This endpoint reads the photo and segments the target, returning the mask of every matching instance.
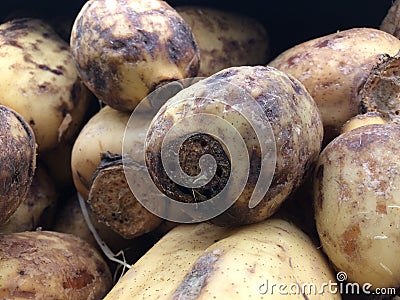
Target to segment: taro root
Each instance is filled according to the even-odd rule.
[[[165,1],[151,0],[130,0],[126,1],[108,0],[89,0],[83,7],[76,18],[72,31],[70,45],[80,76],[89,88],[101,101],[118,110],[129,111],[133,110],[140,101],[158,86],[166,82],[196,76],[199,68],[199,50],[190,28],[181,16],[170,6]]]
[[[271,67],[255,66],[244,66],[225,69],[184,89],[168,100],[161,108],[151,123],[146,141],[146,164],[151,177],[158,189],[169,198],[185,203],[200,203],[216,197],[227,187],[227,193],[217,202],[236,200],[234,204],[221,214],[212,219],[214,223],[224,225],[234,225],[258,222],[271,216],[288,196],[304,181],[318,156],[321,147],[323,132],[321,117],[314,101],[302,84],[291,76]],[[215,161],[214,176],[201,186],[191,186],[178,182],[168,172],[179,167],[162,161],[162,149],[168,149],[183,138],[182,146],[176,151],[181,169],[188,177],[200,179],[203,173],[201,162],[202,156],[211,155]],[[253,192],[259,185],[269,188],[254,208],[250,203]],[[268,176],[261,178],[265,174],[262,163],[273,162],[267,169],[272,172],[270,187],[268,181]],[[261,133],[271,134],[258,140],[257,128],[262,128]],[[177,134],[176,138],[165,139],[172,130]],[[243,183],[243,190],[236,194],[235,189]],[[241,179],[237,175],[244,172],[249,174]],[[272,155],[276,148],[276,158]],[[246,115],[248,108],[251,112]]]
[[[129,119],[130,114],[125,112],[118,111],[108,106],[104,106],[101,110],[91,117],[82,129],[74,143],[71,154],[71,166],[73,181],[76,189],[82,196],[87,201],[92,178],[94,173],[99,166],[101,161],[101,152],[120,153],[121,155],[124,132],[127,123]]]
[[[342,134],[337,137],[327,145],[321,153],[314,174],[314,205],[317,230],[321,241],[322,248],[338,271],[342,271],[346,273],[350,282],[356,282],[360,284],[368,283],[372,284],[371,293],[374,288],[400,287],[400,263],[398,257],[398,253],[400,237],[399,225],[400,215],[400,155],[399,150],[400,126],[392,124],[373,124],[359,127]]]
[[[69,234],[46,231],[31,231],[22,233],[0,234],[0,267],[1,271],[0,282],[0,299],[86,299],[91,300],[102,299],[111,287],[112,283],[112,277],[107,265],[99,253],[88,244],[79,238]]]
[[[209,76],[223,69],[230,67],[246,65],[262,65],[267,62],[269,46],[267,32],[263,25],[253,18],[240,14],[207,7],[197,6],[179,6],[175,8],[178,12],[190,26],[200,49],[200,67],[198,76]]]
[[[161,223],[161,219],[153,215],[138,202],[127,183],[122,162],[122,148],[125,130],[130,114],[105,106],[88,121],[78,136],[73,146],[71,158],[71,165],[74,183],[77,190],[85,200],[89,202],[92,209],[93,215],[97,222],[106,226],[123,237],[129,239],[141,235],[154,229]],[[144,130],[139,126],[131,131],[131,144],[133,159],[137,159],[135,153],[137,146],[135,140]]]
[[[33,129],[38,147],[39,154],[55,147],[62,141],[67,141],[73,139],[80,128],[83,118],[89,103],[90,93],[80,80],[70,52],[69,45],[57,35],[47,23],[38,19],[23,18],[10,21],[0,25],[0,64],[1,68],[0,79],[0,104],[10,107],[19,113]]]
[[[394,56],[400,49],[400,40],[390,34],[383,31],[371,28],[355,28],[341,31],[304,42],[287,50],[271,61],[269,65],[277,68],[292,75],[302,82],[316,102],[321,113],[324,125],[324,145],[339,134],[341,128],[346,121],[359,113],[360,102],[358,94],[374,66],[378,65],[385,55]]]
[[[0,105],[0,163],[1,167],[0,184],[0,225],[4,225],[25,199],[33,179],[36,165],[36,146],[34,133],[31,128],[19,114],[12,110],[4,106]]]

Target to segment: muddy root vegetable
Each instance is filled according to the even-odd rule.
[[[39,226],[50,225],[54,215],[58,196],[54,182],[52,180],[47,173],[45,168],[41,164],[37,164],[31,185],[30,186],[27,194],[24,200],[10,218],[7,223],[0,227],[0,233],[8,233],[28,231],[34,230]]]
[[[25,199],[33,179],[36,165],[36,145],[34,133],[31,128],[19,114],[12,110],[4,106],[0,105],[0,164],[2,168],[0,178],[0,225],[4,225]]]
[[[86,299],[90,300],[100,299],[110,290],[112,281],[110,272],[105,262],[99,254],[85,242],[73,235],[47,231],[33,231],[21,233],[0,234],[0,267],[1,271],[0,282],[0,298],[5,299]]]
[[[59,37],[47,23],[38,19],[23,18],[10,21],[0,25],[0,66],[2,71],[0,75],[0,104],[10,107],[19,113],[33,129],[38,147],[38,152],[42,152],[56,147],[60,141],[67,141],[74,138],[81,125],[90,97],[90,93],[80,80],[70,52],[69,45]]]
[[[374,66],[380,63],[381,58],[386,55],[394,56],[400,50],[400,40],[390,34],[383,31],[371,28],[353,28],[307,41],[287,50],[271,61],[269,65],[277,68],[292,75],[302,82],[316,102],[321,113],[324,125],[325,144],[339,134],[341,128],[346,121],[360,112],[360,101],[357,95]]]
[[[111,156],[122,158],[122,147],[125,129],[131,114],[116,110],[106,105],[87,122],[74,143],[71,158],[71,165],[74,183],[77,190],[90,204],[97,221],[104,224],[115,232],[128,239],[141,235],[154,229],[161,223],[161,219],[153,215],[142,206],[137,200],[126,182],[124,170],[121,159],[112,159]],[[131,131],[132,136],[130,148],[136,149],[135,136],[143,131],[140,126]],[[132,150],[133,156],[136,150]]]
[[[106,106],[89,119],[74,142],[71,154],[71,164],[72,176],[75,187],[85,200],[87,201],[92,178],[101,161],[101,152],[122,153],[122,145],[125,127],[129,119],[130,114],[125,112],[121,112],[108,106]]]
[[[240,227],[236,229],[230,229],[204,223],[200,224],[180,225],[169,232],[142,257],[132,267],[113,288],[104,300],[147,299],[245,299],[251,298],[258,299],[287,299],[289,295],[282,295],[276,290],[270,289],[274,285],[287,285],[287,289],[295,283],[300,287],[311,283],[319,287],[328,282],[334,283],[335,279],[331,268],[323,254],[302,231],[292,224],[282,219],[273,218],[259,223]],[[295,299],[312,298],[313,291],[305,290],[291,296]],[[339,293],[334,294],[325,289],[321,294],[321,299],[341,299]],[[157,285],[157,289],[152,288]]]
[[[398,149],[398,142],[400,138],[400,127],[392,124],[373,124],[359,127],[342,134],[329,143],[321,154],[315,169],[314,180],[314,203],[316,224],[322,247],[337,270],[346,272],[349,281],[361,284],[369,283],[373,286],[370,290],[380,287],[393,287],[398,288],[400,284],[400,263],[398,259],[398,253],[400,237],[399,227],[400,213],[400,157]]]
[[[159,85],[165,82],[196,76],[199,68],[199,53],[197,45],[189,26],[179,14],[164,1],[150,0],[135,0],[121,1],[91,0],[85,4],[75,20],[71,36],[71,43],[72,53],[81,77],[86,84],[99,99],[108,105],[116,109],[126,111],[132,111],[139,102]]]
[[[174,8],[191,27],[193,34],[198,44],[200,52],[200,68],[197,76],[209,76],[223,69],[230,67],[246,65],[262,65],[267,62],[269,46],[267,32],[263,25],[252,18],[240,14],[229,12],[207,7],[195,6],[179,6]]]
[[[203,202],[216,196],[228,185],[228,196],[219,200],[236,199],[236,202],[221,214],[211,220],[221,225],[234,225],[258,222],[272,215],[282,203],[304,180],[318,156],[321,145],[323,132],[321,119],[315,102],[300,82],[291,76],[271,67],[255,66],[244,66],[225,69],[182,90],[164,104],[152,121],[146,141],[146,162],[150,175],[158,189],[170,198],[181,202],[192,203]],[[182,138],[186,138],[179,149],[179,163],[183,171],[191,177],[201,176],[199,161],[203,155],[212,155],[215,159],[215,172],[210,181],[199,187],[190,188],[172,179],[166,172],[177,168],[162,160],[161,152],[164,142],[166,150]],[[277,162],[269,170],[274,172],[270,187],[256,207],[249,207],[250,198],[257,185],[257,181],[265,171],[260,171],[261,161],[273,161]],[[249,158],[249,171],[244,181],[237,179],[234,171],[231,184],[227,184],[230,179],[232,166],[236,163],[240,172],[246,169],[246,159],[233,159],[241,140],[245,144],[240,152]],[[271,134],[259,141],[255,131],[257,127]],[[167,133],[177,124],[176,138],[166,142]],[[245,185],[241,193],[231,192],[243,182]],[[248,119],[244,109],[252,106],[258,111],[251,109]],[[276,148],[276,157],[269,157],[272,153]],[[233,147],[227,150],[228,144],[233,144]],[[225,120],[222,125],[220,118]],[[264,151],[263,145],[269,150]]]

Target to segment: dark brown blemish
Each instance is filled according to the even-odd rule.
[[[49,71],[56,75],[61,75],[64,73],[61,71],[56,69],[52,69],[49,67],[43,64],[39,64],[38,67],[40,69],[45,71]]]
[[[7,40],[6,39],[5,44],[8,45],[22,49],[24,48],[15,40]]]
[[[222,254],[214,251],[206,253],[199,257],[192,268],[175,291],[172,296],[173,300],[183,299],[188,300],[194,300],[198,298],[201,294],[203,288],[207,285],[208,279],[214,271],[215,264],[218,260]]]

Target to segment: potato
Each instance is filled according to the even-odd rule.
[[[164,104],[151,123],[146,140],[146,164],[151,177],[158,189],[168,197],[177,201],[187,203],[198,203],[217,196],[227,186],[227,196],[215,201],[219,205],[225,202],[237,199],[231,207],[211,221],[221,225],[233,225],[253,223],[263,220],[272,215],[282,203],[302,182],[318,157],[322,140],[322,122],[315,102],[300,82],[291,76],[271,67],[255,66],[243,66],[225,69],[182,90]],[[162,144],[167,150],[183,137],[184,141],[179,149],[179,163],[183,171],[189,176],[199,178],[205,173],[200,172],[199,159],[206,154],[213,156],[216,163],[216,168],[210,181],[199,187],[190,188],[170,177],[166,171],[177,169],[161,159]],[[260,203],[252,207],[250,200],[258,181],[270,189],[260,197]],[[164,141],[167,134],[178,123],[177,136],[169,141]],[[202,212],[196,210],[192,220],[198,220]],[[238,173],[246,172],[247,168],[248,173],[244,180],[239,178]],[[237,194],[236,190],[242,183],[245,189]],[[259,127],[265,136],[261,137],[255,130]],[[268,167],[261,171],[261,159]],[[145,185],[143,190],[153,195],[148,189],[150,185]],[[221,125],[221,118],[227,122]],[[232,172],[232,181],[228,183]]]
[[[82,240],[72,235],[47,231],[33,231],[21,233],[0,234],[0,298],[6,299],[101,299],[111,287],[111,275],[105,262],[98,253]]]
[[[400,237],[400,155],[398,149],[398,142],[400,138],[400,127],[392,124],[373,124],[363,126],[349,131],[339,136],[326,146],[319,157],[314,176],[314,201],[316,225],[323,249],[338,271],[346,272],[349,281],[361,284],[370,283],[373,289],[380,287],[400,287],[400,262],[398,258],[398,253]]]
[[[341,128],[346,121],[359,113],[360,100],[358,98],[358,93],[374,66],[378,64],[384,54],[394,55],[400,50],[400,40],[383,31],[371,28],[352,28],[307,41],[285,51],[268,64],[292,75],[302,82],[316,102],[321,113],[324,125],[326,143],[339,134]]]
[[[302,231],[291,223],[282,219],[272,218],[262,222],[233,229],[226,228],[204,223],[179,226],[173,229],[149,250],[143,257],[139,259],[106,296],[104,300],[147,299],[288,299],[341,299],[340,294],[329,290],[327,284],[336,282],[331,268],[323,254]]]
[[[263,25],[253,18],[243,15],[209,7],[195,6],[176,6],[176,10],[190,26],[197,42],[200,52],[200,68],[197,76],[207,77],[221,70],[229,67],[247,65],[262,65],[267,62],[269,46],[267,32]]]
[[[108,106],[105,106],[89,120],[79,134],[74,143],[71,154],[71,167],[74,185],[83,198],[87,201],[92,178],[95,171],[100,165],[102,152],[118,153],[122,153],[122,145],[125,128],[130,116],[128,112],[120,112]]]
[[[19,113],[34,130],[39,153],[57,146],[59,142],[69,140],[74,137],[80,127],[89,99],[89,92],[81,82],[71,56],[68,44],[59,37],[50,26],[38,19],[23,18],[10,21],[0,25],[0,89],[0,104],[10,107]]]
[[[47,173],[43,165],[37,164],[34,176],[26,197],[5,225],[0,226],[0,233],[8,233],[28,231],[34,230],[39,226],[45,225],[40,221],[45,221],[46,225],[50,225],[53,216],[55,211],[58,195],[54,183]]]
[[[152,0],[130,0],[126,1],[108,0],[90,0],[83,6],[76,19],[73,26],[70,43],[74,59],[81,77],[90,90],[103,102],[116,109],[126,111],[132,111],[139,102],[149,93],[165,82],[196,76],[199,68],[199,53],[197,45],[189,26],[177,12],[164,1]]]
[[[36,166],[36,146],[34,133],[31,128],[19,114],[7,107],[0,105],[0,165],[2,169],[0,177],[0,184],[1,188],[0,197],[0,226],[5,224],[25,199],[33,179],[34,173]]]

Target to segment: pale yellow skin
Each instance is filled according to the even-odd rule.
[[[54,213],[55,206],[58,195],[54,183],[47,173],[42,164],[38,164],[35,170],[34,176],[26,197],[5,225],[0,226],[0,233],[8,233],[28,231],[36,229],[39,224],[40,219],[46,209],[48,209],[46,218],[52,219],[50,218]]]
[[[89,120],[79,134],[73,146],[71,156],[71,166],[74,185],[83,198],[87,200],[92,177],[101,160],[101,152],[108,151],[115,154],[122,154],[122,147],[124,131],[129,118],[130,114],[126,112],[120,112],[108,106],[105,106]]]
[[[77,16],[72,29],[70,42],[72,53],[81,77],[85,83],[100,100],[116,109],[126,111],[132,111],[141,100],[163,82],[196,76],[199,68],[199,52],[195,41],[189,27],[180,15],[166,1],[150,0],[129,0],[125,1],[109,0],[91,0],[86,2]]]
[[[226,237],[229,233],[231,229],[204,223],[199,224],[181,225],[174,228],[152,247],[145,255],[141,257],[123,277],[117,283],[106,297],[105,300],[143,299],[167,298],[179,284],[199,256],[216,240]]]
[[[339,134],[342,125],[352,117],[359,113],[359,104],[356,97],[357,91],[374,65],[377,64],[377,58],[383,54],[395,55],[400,50],[400,40],[386,32],[370,28],[355,28],[338,32],[307,41],[287,50],[271,61],[268,64],[292,75],[302,82],[316,102],[320,110],[325,130],[325,139],[330,140]]]
[[[347,273],[349,280],[360,284],[369,283],[375,287],[400,287],[400,262],[398,258],[398,253],[400,237],[400,157],[398,149],[398,141],[400,137],[400,129],[397,125],[385,124],[374,124],[360,127],[343,134],[332,141],[322,152],[315,170],[314,183],[314,198],[315,216],[317,228],[323,249],[337,269]]]
[[[57,299],[61,300],[76,299],[96,300],[101,299],[111,287],[112,282],[110,272],[105,262],[99,253],[79,238],[68,234],[46,231],[31,231],[22,233],[0,234],[0,299]]]
[[[80,81],[67,43],[58,36],[49,25],[40,20],[34,19],[17,19],[0,25],[0,66],[1,70],[0,77],[0,104],[10,107],[19,113],[34,130],[39,153],[55,147],[62,141],[71,139],[77,132],[80,126],[89,101],[89,92]]]
[[[351,130],[358,128],[362,126],[374,124],[387,124],[387,123],[379,114],[373,113],[369,113],[365,114],[361,114],[357,115],[349,120],[344,124],[342,128],[341,133],[345,133]]]
[[[225,68],[236,66],[266,64],[268,57],[269,43],[267,32],[263,25],[256,20],[245,15],[221,10],[208,7],[194,6],[179,6],[175,8],[178,12],[190,26],[200,49],[200,67],[198,76],[202,76],[207,77]]]
[[[306,284],[314,284],[319,288],[323,283],[336,282],[334,275],[325,258],[320,251],[305,234],[292,224],[284,220],[275,218],[255,224],[245,226],[235,229],[222,228],[207,224],[180,225],[165,236],[136,263],[113,288],[105,298],[106,300],[145,299],[187,299],[218,299],[304,299],[303,294],[280,295],[277,288],[271,293],[271,286],[275,284]],[[308,294],[309,299],[341,299],[339,293],[329,295],[327,287],[325,293],[317,295]],[[265,285],[268,279],[269,291],[264,291]]]

